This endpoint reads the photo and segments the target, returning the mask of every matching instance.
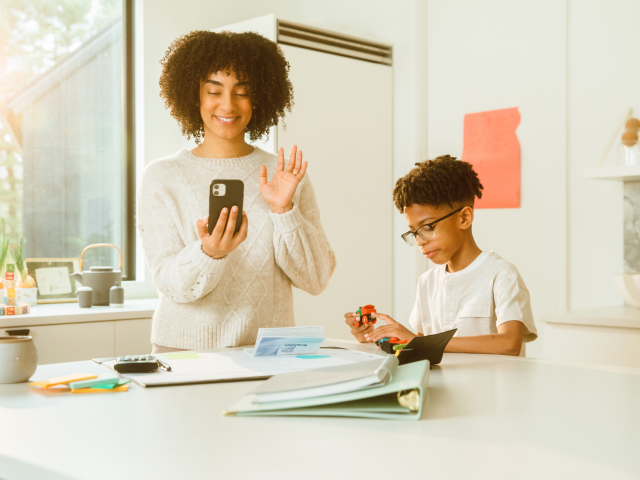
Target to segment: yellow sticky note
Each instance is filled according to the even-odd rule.
[[[95,378],[99,375],[93,374],[79,373],[50,379],[38,382],[33,382],[28,385],[33,386],[44,388],[48,388],[55,385],[68,384],[75,381],[79,381],[91,379]]]
[[[103,393],[120,392],[127,391],[129,386],[127,384],[111,389],[88,388],[76,389],[72,389],[70,393]]]

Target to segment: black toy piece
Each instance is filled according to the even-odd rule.
[[[394,350],[394,346],[399,345],[407,344],[410,342],[407,340],[403,340],[396,337],[385,337],[375,342],[377,343],[375,344],[383,351],[389,354],[396,354],[396,350]]]
[[[415,337],[401,352],[398,356],[399,365],[410,363],[423,360],[429,360],[431,365],[436,365],[440,363],[446,346],[457,331],[457,328],[437,334],[419,337]]]

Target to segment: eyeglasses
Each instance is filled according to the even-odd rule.
[[[418,243],[416,240],[418,236],[425,242],[427,242],[434,238],[435,234],[433,227],[434,225],[443,220],[450,217],[465,208],[467,207],[464,206],[430,223],[423,225],[419,227],[414,231],[409,231],[401,235],[402,239],[410,246],[414,246]]]

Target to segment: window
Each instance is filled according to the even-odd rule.
[[[133,131],[133,11],[132,0],[11,0],[4,3],[0,33],[6,40],[0,56],[0,216],[5,219],[7,237],[14,243],[25,237],[25,256],[32,258],[77,258],[85,246],[97,243],[113,243],[123,251],[123,278],[135,280],[135,238],[134,211],[135,185]],[[90,249],[84,257],[85,265],[119,265],[115,248]]]

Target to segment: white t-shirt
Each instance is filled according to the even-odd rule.
[[[418,284],[416,302],[410,318],[410,324],[416,331],[425,335],[435,334],[457,328],[456,336],[471,336],[497,333],[497,327],[505,322],[516,320],[524,324],[523,342],[530,342],[538,338],[531,308],[529,292],[516,267],[492,252],[482,252],[469,266],[458,272],[446,273],[446,265],[438,265],[421,275]]]

